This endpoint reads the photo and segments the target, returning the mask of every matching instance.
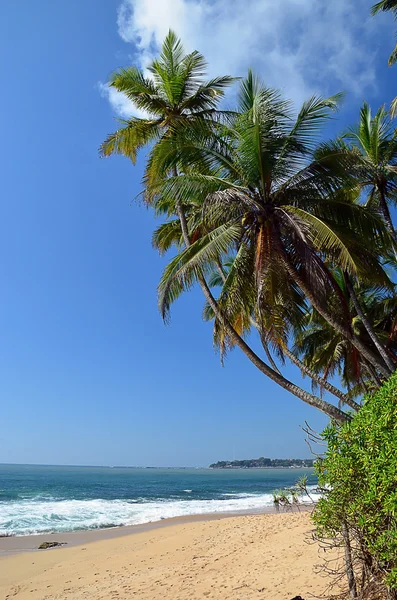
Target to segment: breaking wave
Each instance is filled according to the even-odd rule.
[[[0,502],[0,535],[10,534],[20,535],[104,528],[148,523],[170,518],[193,515],[234,512],[258,511],[273,505],[273,495],[269,493],[265,494],[237,494],[223,494],[222,499],[196,500],[168,500],[146,501],[142,498],[137,501],[94,499],[83,500],[46,498],[40,496],[33,498],[8,502]]]

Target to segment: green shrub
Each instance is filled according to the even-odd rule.
[[[314,518],[319,538],[342,539],[344,524],[349,530],[356,575],[359,566],[362,570],[360,574],[361,587],[375,579],[392,590],[397,590],[397,374],[395,374],[373,395],[366,398],[363,406],[352,421],[341,426],[331,425],[322,434],[328,445],[325,456],[316,465],[320,485],[325,491],[314,512]]]

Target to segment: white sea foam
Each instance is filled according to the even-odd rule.
[[[8,534],[21,535],[51,532],[63,532],[84,529],[91,529],[140,524],[158,521],[163,519],[189,515],[260,510],[273,505],[273,494],[224,493],[223,499],[201,500],[170,500],[146,501],[142,498],[131,501],[95,499],[85,500],[58,500],[40,497],[12,502],[0,502],[0,535]],[[310,496],[316,501],[319,496],[313,491]],[[183,492],[190,493],[187,489]]]
[[[0,503],[0,534],[11,534],[20,535],[47,532],[63,532],[81,529],[102,528],[116,526],[140,524],[158,521],[162,519],[188,515],[243,511],[260,510],[273,504],[273,494],[236,494],[221,500],[177,500],[173,501],[129,502],[122,500],[105,500],[101,499],[81,500],[64,500],[56,501],[28,500],[6,503]]]
[[[254,496],[252,495],[254,494],[244,493],[223,493],[222,495],[223,497],[240,498],[246,498]]]

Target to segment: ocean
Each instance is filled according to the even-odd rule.
[[[0,535],[19,535],[105,528],[153,522],[172,517],[223,512],[250,511],[260,510],[273,505],[273,491],[291,488],[302,475],[308,475],[310,486],[316,487],[316,479],[312,469],[251,469],[229,470],[88,467],[10,465],[0,465]]]

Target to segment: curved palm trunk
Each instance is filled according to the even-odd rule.
[[[313,371],[305,365],[287,346],[283,347],[283,352],[295,366],[299,368],[301,372],[308,376],[315,382],[325,389],[337,398],[344,404],[351,406],[349,407],[356,411],[360,410],[360,405],[350,398],[340,390],[331,384],[324,378]],[[260,335],[263,348],[264,348],[266,355],[272,368],[280,374],[282,373],[275,363],[270,353],[269,349],[262,333],[260,332],[259,327],[255,321],[252,321],[252,323],[258,331]]]
[[[394,239],[396,240],[396,234],[392,220],[388,205],[385,196],[383,189],[379,189],[380,197],[380,206],[382,214],[389,229],[392,234]]]
[[[353,344],[368,361],[372,364],[386,377],[390,376],[391,372],[387,366],[382,362],[378,358],[364,343],[347,328],[345,327],[327,310],[320,306],[315,297],[295,268],[284,255],[284,262],[288,272],[305,294],[312,305],[323,318],[337,331]]]
[[[205,280],[201,278],[200,284],[207,301],[213,310],[216,316],[222,323],[234,344],[239,347],[254,365],[264,374],[281,387],[294,395],[313,407],[318,409],[333,419],[341,423],[346,422],[351,417],[338,408],[322,399],[307,392],[287,379],[263,362],[260,358],[236,332],[223,316]]]
[[[205,279],[202,276],[199,280],[200,286],[207,301],[213,310],[216,317],[224,326],[234,344],[239,347],[242,351],[259,370],[282,388],[291,393],[311,406],[318,409],[329,417],[340,423],[344,423],[350,419],[349,415],[344,412],[335,406],[314,395],[307,392],[298,386],[289,381],[278,372],[267,365],[247,344],[224,317]],[[181,203],[177,202],[177,209],[178,215],[181,219],[181,227],[186,247],[190,246],[190,241],[186,219],[183,207]]]
[[[372,379],[372,380],[378,388],[381,387],[382,383],[376,372],[376,371],[372,365],[365,360],[364,362],[364,366],[370,379]]]
[[[302,372],[310,377],[314,381],[336,397],[342,402],[347,405],[354,410],[357,411],[360,409],[360,405],[340,390],[328,382],[327,380],[316,373],[308,367],[286,346],[283,351],[290,361],[298,367]]]
[[[369,335],[374,344],[385,363],[390,370],[394,373],[396,366],[390,358],[380,341],[372,325],[367,317],[364,313],[361,306],[349,277],[347,273],[344,273],[344,276],[348,292],[353,302],[356,311]]]
[[[262,333],[260,333],[261,342],[267,358],[270,364],[273,369],[274,370],[281,375],[281,371],[280,370],[276,364],[272,356],[267,343]]]

